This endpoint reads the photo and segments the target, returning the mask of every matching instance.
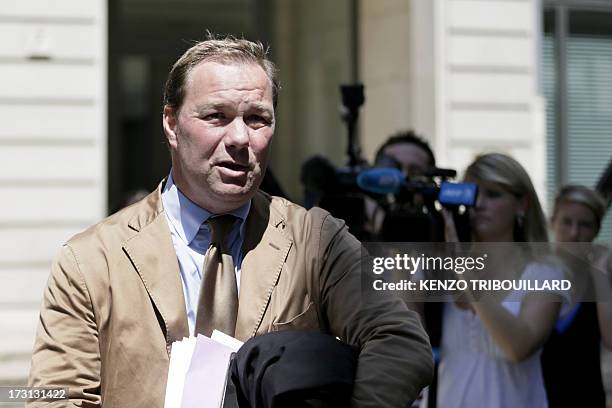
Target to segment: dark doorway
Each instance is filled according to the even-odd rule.
[[[255,0],[109,0],[109,88],[108,92],[109,140],[108,163],[109,196],[108,208],[112,211],[118,208],[126,195],[137,189],[152,190],[169,171],[170,162],[161,124],[163,85],[173,62],[196,40],[204,39],[207,30],[220,34],[229,33],[247,38],[264,40],[261,13],[264,2]]]

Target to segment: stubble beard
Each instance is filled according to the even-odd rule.
[[[263,176],[260,165],[255,163],[254,167],[247,172],[244,184],[242,185],[224,181],[222,176],[214,166],[208,169],[206,173],[204,182],[208,185],[210,191],[216,196],[220,198],[231,199],[229,198],[234,197],[234,201],[240,201],[248,198],[249,199],[253,196],[261,183]]]

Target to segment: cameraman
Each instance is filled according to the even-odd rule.
[[[376,153],[375,162],[375,167],[394,167],[402,170],[407,177],[421,176],[429,169],[435,167],[436,164],[434,154],[427,142],[412,130],[398,132],[389,137],[379,148]]]
[[[387,196],[377,202],[370,200],[366,200],[367,227],[371,234],[382,241],[422,241],[426,242],[439,240],[437,236],[442,234],[437,226],[442,224],[440,220],[432,219],[437,216],[427,209],[427,204],[423,195],[419,192],[412,192],[394,197],[390,201]],[[391,135],[379,148],[376,153],[374,166],[381,168],[394,168],[402,171],[406,178],[412,180],[424,179],[427,172],[436,167],[436,163],[434,154],[428,143],[412,130],[404,130]],[[408,236],[405,226],[409,226]]]

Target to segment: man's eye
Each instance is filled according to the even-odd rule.
[[[207,120],[221,120],[225,118],[225,116],[223,113],[219,112],[214,112],[216,113],[211,113],[204,116],[204,119]]]
[[[492,199],[501,197],[501,193],[498,191],[485,189],[484,192],[486,197]]]
[[[269,120],[262,116],[258,115],[250,115],[245,118],[245,122],[248,124],[256,124],[267,125],[269,124]]]

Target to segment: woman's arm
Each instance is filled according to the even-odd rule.
[[[519,362],[528,358],[543,345],[553,328],[559,314],[561,304],[559,296],[555,294],[541,293],[528,295],[523,298],[518,316],[513,314],[496,301],[474,301],[468,292],[468,300],[472,300],[471,307],[481,320],[486,329],[506,357],[513,362]],[[452,216],[449,212],[442,210],[445,223],[446,242],[458,242],[456,230]]]
[[[528,358],[542,346],[548,337],[558,316],[561,304],[556,294],[540,294],[536,295],[529,295],[524,298],[518,317],[511,313],[500,304],[489,302],[474,302],[472,306],[490,335],[508,359],[514,362],[519,362]]]

